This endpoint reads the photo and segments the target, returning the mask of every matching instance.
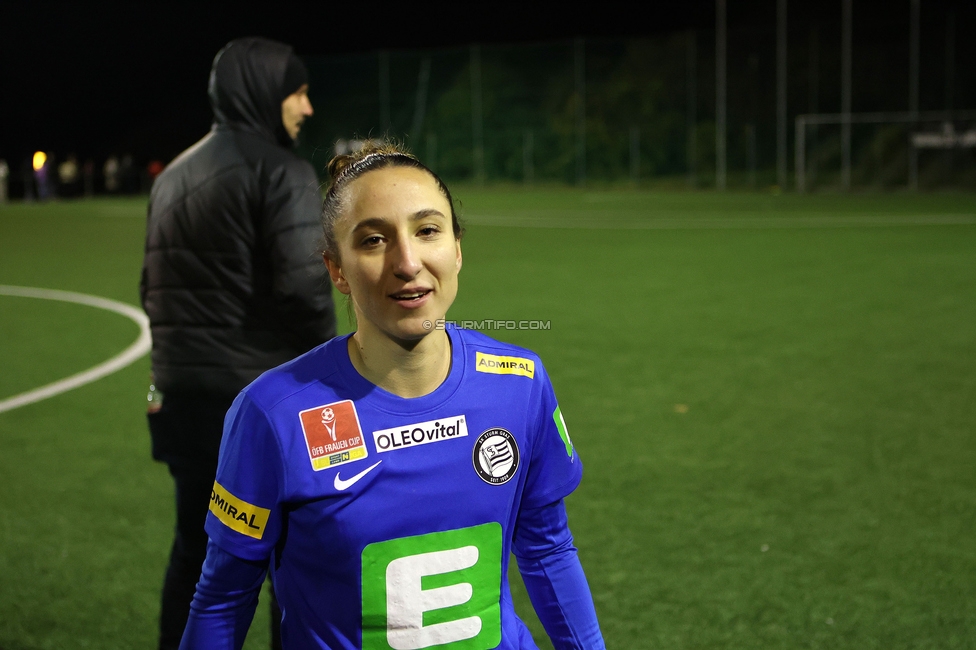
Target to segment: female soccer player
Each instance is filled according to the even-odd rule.
[[[228,413],[206,529],[211,540],[181,649],[241,648],[269,562],[282,612],[282,644],[289,649],[533,649],[537,647],[514,610],[507,580],[508,559],[513,551],[534,606],[556,648],[604,648],[590,593],[569,532],[563,500],[580,483],[582,470],[545,370],[535,354],[471,331],[440,326],[455,297],[462,260],[460,228],[448,187],[416,158],[387,144],[336,158],[329,165],[333,180],[324,202],[325,261],[336,289],[350,297],[358,329],[261,376],[241,393]]]

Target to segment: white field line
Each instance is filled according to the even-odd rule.
[[[874,227],[934,225],[976,225],[976,215],[964,214],[937,214],[939,215],[873,216],[846,217],[842,216],[777,217],[709,217],[628,219],[624,218],[595,219],[590,217],[536,215],[538,216],[507,216],[468,215],[464,217],[465,224],[506,227],[580,229],[643,230],[730,229],[784,229]]]
[[[43,299],[77,303],[115,312],[128,317],[140,327],[140,333],[137,340],[119,354],[104,362],[84,371],[44,386],[0,401],[0,412],[11,410],[31,403],[37,402],[95,381],[125,367],[148,353],[151,348],[151,339],[148,316],[141,310],[128,304],[102,297],[72,292],[26,287],[0,285],[0,295]]]

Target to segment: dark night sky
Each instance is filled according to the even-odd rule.
[[[293,44],[300,55],[499,42],[540,41],[586,36],[642,36],[693,28],[709,31],[714,27],[714,0],[687,0],[643,3],[640,18],[633,6],[614,1],[593,4],[576,15],[568,12],[566,3],[472,4],[432,10],[419,3],[400,3],[397,10],[366,3],[266,4],[255,9],[239,4],[177,5],[157,3],[102,5],[95,3],[48,4],[7,1],[0,10],[0,76],[2,80],[0,156],[15,164],[37,149],[101,158],[113,152],[129,151],[142,159],[179,150],[197,140],[209,126],[206,84],[211,59],[228,40],[245,35],[263,35]],[[896,51],[907,50],[908,0],[854,0],[855,42],[897,42]],[[922,0],[923,43],[939,39],[947,6],[959,12],[960,49],[968,42],[966,27],[974,20],[972,0]],[[790,1],[790,29],[797,32],[808,20],[819,20],[827,31],[839,31],[841,0],[814,3]],[[774,24],[776,0],[728,0],[730,27]]]

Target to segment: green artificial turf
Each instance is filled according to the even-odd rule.
[[[538,320],[549,324],[545,331],[486,330],[487,334],[539,351],[554,382],[567,425],[586,467],[583,484],[568,501],[571,524],[610,648],[976,648],[976,284],[976,199],[971,195],[766,195],[457,187],[467,225],[459,296],[448,317],[455,320]],[[172,529],[172,486],[164,467],[151,462],[143,412],[149,361],[145,360],[70,393],[0,415],[0,649],[149,647],[154,641],[159,589]],[[145,200],[0,206],[0,283],[80,291],[136,304]],[[92,365],[131,344],[137,328],[125,318],[88,307],[0,296],[0,399]],[[266,647],[267,615],[261,606],[247,648]],[[516,605],[527,612],[527,601],[516,583]]]

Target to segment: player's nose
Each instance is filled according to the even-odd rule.
[[[419,257],[419,252],[414,244],[407,238],[400,238],[394,247],[392,247],[394,273],[399,279],[406,280],[410,280],[417,276],[422,268],[422,264]]]

